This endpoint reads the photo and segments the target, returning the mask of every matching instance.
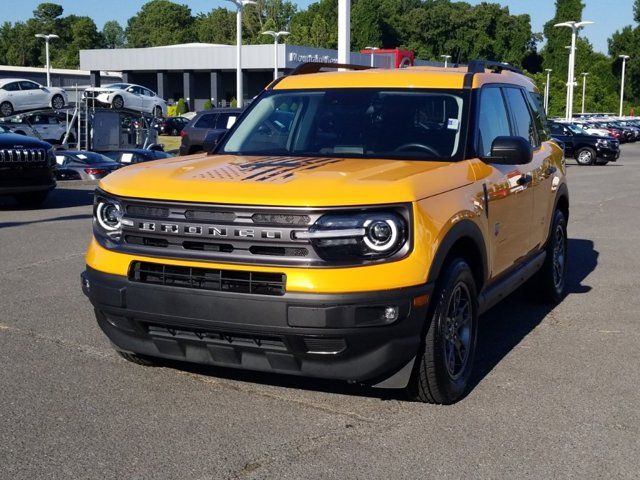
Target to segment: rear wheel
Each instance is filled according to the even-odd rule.
[[[40,191],[36,192],[32,192],[19,194],[15,194],[15,198],[21,206],[32,207],[37,207],[43,204],[47,197],[49,192],[47,191]]]
[[[59,110],[63,108],[65,104],[64,98],[60,95],[54,95],[53,99],[52,97],[51,105],[53,109]]]
[[[576,160],[579,165],[586,166],[593,165],[596,160],[596,151],[589,147],[581,147],[576,153]]]
[[[115,109],[119,109],[117,110],[124,108],[124,101],[122,97],[120,96],[115,96],[112,102],[112,107]]]
[[[542,268],[527,282],[527,289],[530,293],[531,299],[544,303],[557,304],[563,299],[565,291],[567,263],[568,243],[566,220],[565,216],[561,210],[556,210],[554,213],[550,237],[545,248],[546,254],[545,260]]]
[[[3,117],[7,117],[13,115],[14,110],[13,106],[10,102],[6,101],[0,104],[0,115]]]
[[[454,403],[466,394],[470,381],[477,339],[477,292],[472,272],[468,264],[460,258],[454,258],[445,269],[443,275],[438,282],[433,299],[434,301],[423,344],[408,390],[410,397],[415,400],[427,403],[446,404]]]

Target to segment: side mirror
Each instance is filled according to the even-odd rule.
[[[516,136],[501,136],[495,138],[492,144],[491,151],[491,157],[485,159],[490,163],[505,165],[520,165],[530,163],[533,156],[533,150],[531,145],[527,140],[522,137]]]

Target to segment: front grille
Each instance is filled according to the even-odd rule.
[[[0,165],[4,166],[23,165],[37,165],[45,163],[47,159],[47,152],[43,149],[27,149],[15,148],[13,149],[0,149]]]
[[[186,267],[151,263],[147,262],[133,262],[128,276],[131,281],[149,284],[214,291],[280,296],[284,295],[286,284],[286,275],[278,273],[272,273]]]

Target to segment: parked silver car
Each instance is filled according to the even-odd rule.
[[[102,178],[121,167],[119,163],[105,156],[95,152],[83,151],[68,151],[56,151],[56,164],[55,175],[58,180],[96,180]]]
[[[13,78],[15,79],[4,79],[0,80],[0,117],[8,117],[16,113],[30,110],[50,108],[57,109],[62,109],[68,102],[67,94],[64,89],[56,87],[46,87],[30,80]]]

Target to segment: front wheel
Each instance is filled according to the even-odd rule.
[[[113,99],[112,103],[112,107],[117,110],[122,109],[124,106],[124,101],[122,97],[121,96],[117,96]]]
[[[63,97],[60,95],[55,95],[52,99],[51,104],[52,108],[56,110],[60,110],[61,109],[65,106],[65,102]]]
[[[161,107],[160,106],[156,106],[154,109],[153,114],[155,118],[162,118],[163,114],[163,111]]]
[[[407,392],[412,399],[426,403],[453,404],[465,395],[469,386],[476,346],[478,323],[477,291],[472,272],[468,264],[462,258],[456,258],[448,263],[434,293],[431,318],[427,319],[427,328],[421,352],[418,356],[416,366]]]
[[[593,165],[596,160],[596,151],[589,147],[581,147],[576,153],[576,160],[579,165],[586,166]]]

